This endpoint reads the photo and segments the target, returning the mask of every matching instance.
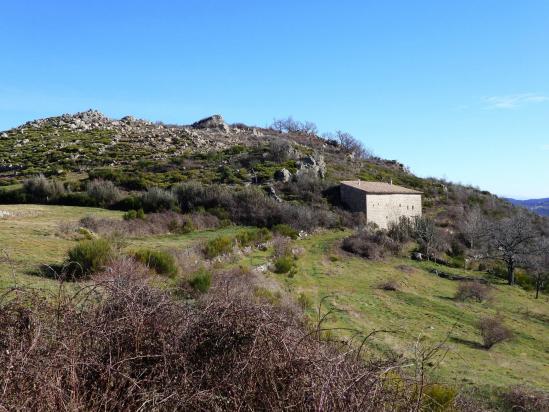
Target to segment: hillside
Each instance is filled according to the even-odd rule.
[[[279,303],[290,297],[301,304],[313,325],[317,320],[319,307],[322,314],[329,313],[323,326],[333,332],[326,332],[325,339],[356,339],[375,331],[382,331],[369,338],[365,354],[368,358],[401,356],[405,364],[415,358],[418,344],[427,349],[444,342],[444,347],[428,365],[428,377],[435,382],[450,386],[487,404],[497,403],[497,392],[518,384],[548,390],[546,375],[549,360],[547,356],[549,307],[546,295],[540,300],[533,300],[531,293],[495,280],[490,301],[457,301],[455,294],[460,282],[440,278],[431,273],[432,268],[483,278],[485,273],[446,268],[431,262],[415,262],[401,256],[381,261],[370,261],[342,252],[340,243],[351,231],[327,230],[293,241],[292,247],[297,251],[295,274],[274,273],[269,267],[277,244],[270,244],[267,249],[243,249],[226,258],[203,262],[214,271],[218,283],[238,266],[256,270],[262,280],[248,285],[259,299]],[[0,237],[4,257],[0,263],[0,290],[6,290],[14,284],[47,292],[53,297],[57,296],[59,285],[55,280],[39,276],[38,268],[45,263],[54,267],[62,263],[70,249],[86,238],[80,226],[93,219],[104,224],[95,223],[98,234],[107,234],[114,226],[126,227],[122,249],[127,253],[143,248],[166,251],[174,255],[182,269],[176,277],[149,275],[155,284],[180,296],[181,286],[195,271],[200,248],[207,242],[220,237],[236,236],[244,229],[237,226],[207,229],[198,228],[190,233],[167,233],[152,229],[148,224],[152,215],[142,222],[124,221],[120,212],[94,208],[36,205],[3,205],[0,220]],[[482,339],[476,327],[478,318],[496,315],[505,317],[506,324],[515,332],[515,338],[488,351],[482,348]],[[379,286],[389,279],[397,284],[396,290],[385,290]],[[70,290],[79,290],[79,284],[69,284]],[[129,231],[131,227],[139,229],[134,234]],[[247,283],[254,278],[246,274]]]
[[[242,354],[262,359],[251,336],[261,330],[246,314],[260,312],[269,328],[288,318],[290,335],[261,335],[260,341],[281,349],[264,382],[285,382],[287,391],[296,381],[291,377],[271,378],[287,370],[280,360],[296,366],[284,339],[318,345],[331,363],[344,352],[352,358],[349,371],[368,365],[368,377],[384,401],[400,403],[399,407],[386,406],[385,410],[413,410],[412,403],[424,410],[455,410],[433,407],[429,396],[417,403],[417,388],[425,389],[463,411],[500,407],[503,397],[516,385],[547,392],[548,345],[548,284],[541,285],[539,298],[534,298],[534,283],[523,260],[515,269],[517,285],[506,285],[506,268],[500,259],[479,259],[470,232],[471,221],[493,224],[523,215],[540,239],[549,233],[548,221],[486,191],[433,178],[419,178],[398,161],[382,159],[365,152],[353,137],[342,132],[320,137],[313,124],[284,120],[266,128],[226,123],[218,114],[189,125],[168,125],[127,117],[117,120],[92,110],[85,112],[32,121],[0,133],[0,287],[8,296],[14,285],[37,294],[37,300],[73,301],[62,293],[86,294],[91,285],[128,270],[154,287],[141,307],[141,285],[133,298],[116,303],[113,307],[142,310],[148,327],[115,323],[124,337],[128,330],[153,331],[147,343],[168,339],[168,353],[182,332],[173,328],[180,312],[192,319],[205,308],[220,310],[198,328],[209,347],[203,350],[199,341],[191,354],[185,346],[173,359],[205,357],[207,363],[185,363],[218,367],[224,373],[221,360],[234,359],[250,371],[249,385],[262,394],[256,374],[266,371]],[[352,180],[389,182],[422,191],[424,217],[416,221],[424,225],[428,246],[418,235],[423,228],[403,222],[391,232],[366,225],[364,213],[351,213],[339,198],[339,181]],[[141,348],[128,345],[128,357],[114,365],[122,369],[120,387],[106,380],[89,392],[101,397],[103,390],[129,397],[128,406],[148,393],[133,396],[124,385],[132,386],[149,371],[158,391],[179,381],[180,370],[166,370],[158,378],[155,361],[140,363]],[[224,382],[211,390],[208,379],[191,388],[212,394],[198,409],[220,408],[219,392],[238,404],[262,410],[262,395],[240,404],[239,387],[228,390]],[[503,322],[509,337],[492,347],[487,345],[478,325],[485,317]],[[315,389],[319,363],[309,363],[300,357],[296,370],[309,374],[301,381]],[[94,247],[104,251],[103,262],[92,269],[70,257],[87,259]],[[155,318],[157,298],[170,311],[169,326]],[[463,299],[458,296],[461,288],[480,288],[484,296]],[[240,309],[219,325],[219,319],[245,296],[244,311]],[[44,341],[65,347],[66,330],[61,329],[60,335]],[[306,404],[309,388],[290,392]],[[217,346],[216,330],[223,330],[226,347]],[[49,373],[57,373],[40,353],[35,353]],[[106,346],[91,354],[102,360],[111,347]],[[133,366],[131,382],[125,378],[126,360]],[[351,383],[363,379],[348,371],[342,372]],[[60,348],[55,361],[66,367],[64,353]],[[67,305],[67,320],[80,308]],[[83,368],[79,380],[96,376]],[[208,377],[209,372],[198,369],[188,374]],[[329,399],[349,400],[333,391]],[[146,347],[156,360],[156,344]],[[18,316],[4,320],[21,326]],[[186,391],[177,386],[175,399]],[[356,248],[345,246],[350,238]],[[26,313],[18,306],[12,313]],[[22,385],[31,378],[21,375]],[[356,405],[348,410],[366,410]],[[87,349],[87,342],[75,341]]]
[[[401,163],[372,156],[358,159],[353,149],[332,138],[322,138],[314,131],[293,129],[284,131],[236,124],[227,125],[221,116],[216,115],[189,125],[169,125],[141,120],[128,115],[120,120],[110,119],[96,110],[31,121],[13,129],[0,132],[0,184],[9,187],[21,182],[24,178],[38,174],[70,181],[97,177],[112,181],[125,190],[141,190],[153,186],[168,187],[178,182],[191,180],[217,184],[273,186],[283,199],[294,200],[291,187],[298,175],[305,175],[312,171],[323,178],[323,190],[342,180],[357,179],[389,182],[423,191],[425,208],[438,216],[442,222],[458,212],[460,208],[478,205],[496,214],[505,214],[511,205],[486,192],[470,187],[459,186],[439,179],[424,179],[416,177]]]
[[[521,200],[506,198],[506,200],[515,205],[523,207],[536,213],[542,216],[549,216],[549,198],[537,199]]]

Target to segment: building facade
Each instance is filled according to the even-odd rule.
[[[374,223],[381,228],[386,229],[390,222],[398,222],[401,216],[413,217],[422,215],[422,192],[387,183],[377,182],[366,182],[360,181],[343,181],[340,185],[340,193],[342,202],[353,212],[364,212],[368,222]]]

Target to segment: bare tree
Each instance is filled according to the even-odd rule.
[[[478,246],[478,243],[482,241],[486,236],[486,226],[487,222],[481,211],[478,206],[473,208],[466,214],[465,218],[461,224],[461,230],[469,248],[474,249]]]
[[[539,249],[539,235],[536,229],[533,225],[529,216],[524,213],[519,213],[511,217],[495,222],[490,222],[485,228],[484,236],[487,240],[484,246],[486,251],[485,258],[500,260],[505,263],[507,267],[507,278],[509,285],[515,284],[515,270],[517,265],[526,263],[527,258],[535,254],[536,250]]]
[[[549,281],[549,238],[544,238],[538,251],[530,260],[529,268],[531,272],[535,287],[536,291],[535,298],[538,299],[540,292]]]
[[[425,217],[418,217],[414,219],[413,226],[413,236],[419,244],[421,249],[429,260],[434,250],[436,250],[440,240],[439,234],[437,229],[433,220]]]
[[[346,152],[352,155],[356,158],[361,159],[366,159],[372,157],[372,153],[367,149],[364,146],[359,140],[349,133],[338,130],[334,133],[328,133],[324,134],[324,138],[337,141],[341,148]]]
[[[318,130],[316,124],[312,122],[308,121],[303,122],[294,120],[290,115],[287,119],[275,119],[271,125],[270,128],[277,131],[285,133],[302,133],[312,135],[318,135]]]

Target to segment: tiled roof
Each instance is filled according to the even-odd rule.
[[[373,182],[363,181],[357,180],[359,181],[342,181],[341,184],[355,188],[363,191],[367,193],[378,194],[422,194],[422,192],[400,186],[382,182]]]

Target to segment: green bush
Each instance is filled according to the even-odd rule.
[[[142,249],[137,251],[134,255],[137,260],[145,264],[159,274],[173,276],[177,274],[177,265],[174,257],[170,254],[164,251],[147,249]]]
[[[288,237],[292,239],[297,239],[299,233],[297,230],[290,226],[286,224],[278,224],[273,226],[272,231],[278,235]]]
[[[232,237],[226,236],[220,236],[207,242],[204,251],[206,257],[211,259],[220,255],[226,254],[231,252],[233,247],[233,243],[234,241]]]
[[[144,209],[134,210],[132,209],[123,214],[123,218],[124,220],[143,219],[145,218],[145,214],[143,210]]]
[[[162,211],[175,210],[177,205],[176,198],[172,192],[157,187],[153,187],[144,192],[141,196],[141,201],[143,209],[147,212],[157,212]]]
[[[95,203],[100,206],[104,207],[112,205],[119,201],[122,197],[120,190],[110,181],[99,179],[94,179],[88,183],[86,188],[86,192],[90,198],[94,199]]]
[[[121,199],[117,202],[111,205],[111,209],[125,211],[142,209],[142,205],[141,198],[136,196],[128,196]]]
[[[49,180],[43,174],[26,179],[23,183],[23,187],[24,191],[32,201],[41,202],[49,202],[58,198],[66,193],[63,183],[57,180]]]
[[[424,390],[423,410],[431,412],[441,412],[449,410],[453,406],[457,393],[457,391],[453,388],[437,384],[427,386]]]
[[[243,247],[263,243],[271,239],[272,236],[270,231],[266,228],[256,228],[254,229],[249,229],[241,230],[236,236],[238,243]]]
[[[77,265],[78,269],[73,273],[77,277],[83,277],[96,272],[102,268],[110,260],[113,255],[113,249],[111,243],[105,239],[97,239],[93,240],[87,240],[79,242],[76,246],[69,250],[68,255],[68,259],[70,263]]]
[[[185,217],[182,222],[180,222],[176,219],[172,219],[168,224],[168,230],[173,233],[181,234],[185,234],[190,233],[195,229],[193,221],[189,218]]]
[[[293,257],[285,255],[287,256],[282,256],[276,259],[274,263],[274,272],[279,274],[286,273],[290,272],[290,271],[294,265]]]
[[[192,278],[189,281],[189,285],[196,291],[203,293],[207,292],[211,285],[211,281],[212,277],[211,273],[205,269],[201,269],[201,270],[194,274]]]

